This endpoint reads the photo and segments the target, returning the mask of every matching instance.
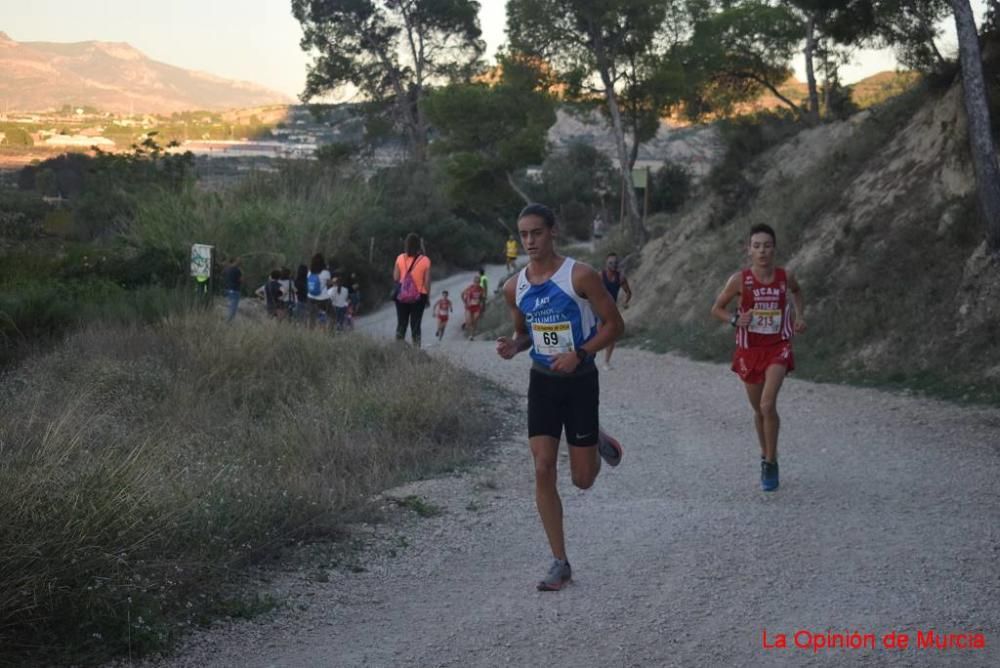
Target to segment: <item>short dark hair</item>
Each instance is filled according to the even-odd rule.
[[[759,233],[765,233],[771,236],[772,242],[776,244],[776,233],[772,227],[764,223],[760,223],[751,227],[748,237],[748,239]]]
[[[618,257],[618,256],[617,252],[612,251],[607,254],[606,259],[609,258],[614,257]]]
[[[274,280],[278,280],[281,279],[281,271],[277,269],[274,269],[270,274],[270,279]]]
[[[543,219],[547,227],[554,227],[556,223],[555,213],[547,205],[536,203],[532,203],[524,207],[518,215],[518,220],[528,216],[537,216]]]

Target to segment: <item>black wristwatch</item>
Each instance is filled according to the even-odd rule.
[[[737,323],[739,318],[739,314],[733,314],[729,321],[732,327],[737,327]]]
[[[580,362],[584,362],[588,359],[589,355],[586,351],[581,348],[577,348],[575,352]]]

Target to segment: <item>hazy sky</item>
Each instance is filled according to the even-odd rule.
[[[5,0],[0,28],[17,41],[77,41],[94,40],[127,42],[156,60],[225,77],[252,81],[296,97],[303,89],[307,57],[299,48],[300,26],[292,17],[289,0],[169,0],[163,3],[144,0]],[[505,0],[481,0],[481,21],[490,57],[504,40]],[[878,71],[895,68],[895,60],[889,52],[858,51],[855,55],[855,64],[842,70],[842,80],[848,83]],[[946,39],[943,44],[946,51],[954,51],[953,42]],[[795,65],[800,80],[804,78],[801,62]]]

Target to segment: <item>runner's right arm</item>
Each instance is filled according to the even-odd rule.
[[[728,280],[725,286],[713,305],[711,312],[714,317],[726,323],[731,323],[732,314],[728,309],[729,303],[741,293],[741,282],[742,274],[738,272],[732,275]],[[752,319],[752,314],[748,313],[739,313],[736,325],[740,327],[747,327]]]
[[[504,337],[497,338],[497,354],[504,359],[510,359],[520,352],[527,350],[531,347],[531,338],[527,330],[523,314],[517,306],[515,298],[517,280],[508,280],[505,284],[503,290],[505,300],[510,310],[514,325],[514,333],[512,338]]]
[[[621,278],[621,288],[625,295],[625,301],[622,308],[627,308],[632,298],[632,292],[630,286],[626,277],[622,273]]]

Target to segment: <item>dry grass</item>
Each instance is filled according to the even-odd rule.
[[[87,663],[114,654],[136,654],[163,647],[183,628],[213,614],[240,612],[246,605],[226,597],[222,587],[242,565],[274,557],[288,543],[332,536],[346,511],[369,494],[401,481],[467,460],[484,434],[482,383],[409,349],[383,346],[358,336],[330,339],[319,333],[273,324],[228,327],[209,315],[171,318],[158,327],[95,326],[78,333],[57,350],[15,369],[0,387],[0,499],[5,515],[0,527],[0,661],[69,658]]]

